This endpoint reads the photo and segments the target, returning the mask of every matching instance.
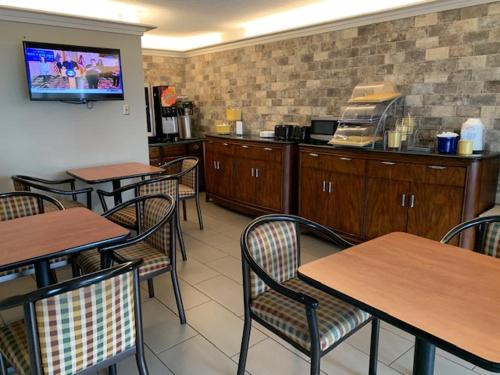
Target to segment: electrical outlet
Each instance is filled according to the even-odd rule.
[[[122,114],[125,115],[130,115],[130,108],[129,104],[123,104],[122,109]]]

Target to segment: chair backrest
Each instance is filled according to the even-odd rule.
[[[252,258],[262,270],[278,283],[282,283],[296,276],[299,263],[299,246],[296,223],[288,221],[275,221],[271,222],[264,222],[252,229],[247,235],[248,252]],[[269,289],[262,279],[258,277],[255,272],[250,272],[250,292],[252,299]]]
[[[464,231],[470,229],[476,229],[475,238],[474,251],[487,255],[500,258],[500,215],[496,215],[492,216],[486,216],[473,219],[460,224],[451,229],[441,240],[441,242],[446,243]]]
[[[42,194],[25,191],[19,191],[17,192],[11,192],[0,194],[0,221],[10,220],[22,217],[35,215],[43,213],[52,209],[63,210],[64,208],[60,202],[53,198]]]
[[[174,255],[172,249],[174,244],[172,235],[174,234],[173,227],[174,219],[175,199],[170,196],[170,200],[157,198],[150,198],[145,201],[141,213],[142,217],[141,222],[140,234],[160,223],[159,227],[150,235],[144,240],[147,243],[166,254],[171,260]]]
[[[254,220],[245,229],[241,237],[242,256],[244,263],[244,283],[245,289],[249,294],[250,299],[254,298],[268,290],[269,286],[262,278],[267,277],[278,283],[282,283],[297,276],[297,270],[300,264],[300,231],[302,227],[308,230],[318,233],[341,249],[349,248],[353,245],[331,230],[307,219],[291,215],[265,215]],[[245,263],[249,266],[248,275],[245,275]]]
[[[34,293],[27,310],[32,315],[28,321],[28,328],[34,335],[35,344],[32,348],[38,348],[40,361],[32,364],[44,374],[73,374],[91,368],[136,346],[137,330],[141,330],[138,291],[138,277],[137,268],[141,261],[128,263],[40,290]]]
[[[137,190],[137,195],[140,196],[155,194],[167,194],[177,199],[178,191],[178,179],[174,177],[167,176],[167,177],[154,178],[149,180],[143,181],[138,183]]]
[[[16,177],[17,176],[13,176],[12,179],[13,184],[15,192],[16,191],[30,191],[30,186],[21,179]]]
[[[193,189],[196,189],[197,186],[198,170],[199,159],[195,157],[190,157],[182,159],[182,171],[189,171],[181,177],[181,184],[188,186]]]

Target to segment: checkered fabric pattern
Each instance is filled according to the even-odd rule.
[[[136,224],[136,209],[135,205],[131,205],[129,206],[119,210],[108,217],[108,219],[112,220],[114,222],[127,227],[134,227]]]
[[[28,216],[39,214],[40,210],[38,205],[37,198],[30,196],[9,196],[7,197],[0,198],[0,221],[10,220],[13,219]]]
[[[314,298],[320,302],[316,310],[321,351],[326,350],[370,318],[369,314],[349,304],[331,296],[296,278],[292,278],[282,284],[286,287]],[[293,300],[273,290],[267,290],[252,301],[251,306],[252,313],[266,322],[281,332],[304,349],[310,352],[311,346],[311,340],[304,305]]]
[[[248,236],[248,249],[255,262],[271,277],[277,282],[281,283],[297,276],[298,260],[298,243],[295,223],[284,221],[275,221],[262,224],[253,229]],[[252,299],[269,289],[265,284],[254,272],[250,272],[250,289]]]
[[[71,199],[65,199],[57,198],[60,203],[62,204],[65,209],[83,207],[87,208],[85,207],[87,206],[81,203],[82,202],[75,201]],[[49,202],[44,202],[44,211],[47,212],[55,211],[59,210],[59,208]]]
[[[196,188],[197,176],[197,168],[194,168],[194,169],[183,176],[181,178],[181,184],[186,186],[189,187],[194,190]],[[182,171],[185,171],[197,166],[196,165],[198,164],[198,160],[192,159],[186,159],[182,161]]]
[[[0,351],[6,359],[10,365],[14,368],[17,375],[31,375],[30,365],[30,361],[27,337],[26,338],[24,320],[19,320],[11,323],[10,324],[0,328]]]
[[[164,180],[160,180],[156,182],[153,182],[142,185],[139,188],[139,195],[141,196],[155,194],[167,194],[172,196],[175,198],[178,190],[178,186],[177,180],[173,179],[168,179]]]
[[[13,178],[13,182],[14,190],[17,191],[30,191],[30,187],[26,184],[22,183],[21,181],[15,180]]]
[[[193,197],[196,193],[194,189],[186,185],[182,184],[180,184],[179,187],[179,197],[180,199],[185,198]]]
[[[500,258],[500,223],[491,223],[487,227],[483,250],[483,254],[487,255]]]
[[[129,272],[87,287],[65,293],[39,301],[35,305],[42,363],[45,374],[73,374],[86,369],[135,346],[136,333],[135,328],[135,315],[133,277],[133,273]]]
[[[142,219],[142,224],[141,233],[153,226],[161,220],[170,208],[170,204],[167,200],[154,198],[147,200],[144,204],[144,213]],[[157,250],[169,258],[171,258],[172,245],[171,240],[170,225],[172,218],[165,223],[152,234],[145,241],[149,246]]]
[[[139,274],[142,279],[151,273],[167,267],[170,265],[170,258],[164,254],[153,248],[144,242],[141,242],[134,245],[116,251],[116,253],[128,260],[142,259],[143,261],[139,268]],[[96,250],[91,250],[82,254],[75,258],[75,262],[85,274],[99,271],[101,268],[101,254]]]

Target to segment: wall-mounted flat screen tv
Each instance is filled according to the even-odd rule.
[[[100,100],[124,100],[124,94],[120,54],[120,50],[103,48],[55,44],[25,41],[23,44],[29,91],[31,100],[47,100],[81,102]]]

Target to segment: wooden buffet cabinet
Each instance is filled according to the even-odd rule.
[[[280,213],[296,213],[296,198],[297,172],[296,162],[298,146],[293,143],[269,141],[265,141],[252,137],[243,137],[207,136],[205,142],[205,178],[207,198],[213,199],[217,203],[249,214]]]
[[[300,145],[299,215],[329,226],[354,241],[363,241],[391,232],[400,231],[438,240],[450,229],[461,222],[473,218],[494,205],[498,175],[498,154],[466,157],[356,149],[339,149],[326,146],[308,146]],[[460,244],[465,247],[473,247],[473,231],[462,234]]]

